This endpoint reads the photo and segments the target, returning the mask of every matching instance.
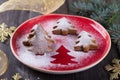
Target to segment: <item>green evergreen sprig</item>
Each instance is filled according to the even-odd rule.
[[[88,17],[93,19],[102,24],[109,32],[113,42],[116,44],[119,50],[120,53],[120,5],[119,3],[120,1],[118,0],[113,1],[115,2],[109,3],[104,0],[79,0],[75,2],[70,6],[71,11],[72,10],[77,15]]]
[[[120,24],[113,24],[110,28],[109,26],[108,32],[110,33],[112,41],[117,44],[117,46],[119,50],[120,53]]]

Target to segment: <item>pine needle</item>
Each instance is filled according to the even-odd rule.
[[[100,23],[107,29],[108,29],[108,30],[113,42],[117,45],[119,51],[120,53],[120,7],[119,0],[117,0],[110,4],[111,3],[108,3],[104,0],[78,0],[78,1],[73,3],[71,9],[74,13],[75,12],[76,15],[85,16],[93,19]]]

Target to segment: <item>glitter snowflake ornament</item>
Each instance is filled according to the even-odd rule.
[[[13,76],[11,77],[15,80],[19,80],[23,77],[18,73],[17,73]]]
[[[11,38],[12,34],[16,28],[17,27],[11,26],[8,28],[7,29],[7,25],[5,23],[1,23],[3,24],[0,24],[0,40],[1,42],[5,42],[10,35]]]
[[[104,68],[108,71],[111,71],[113,73],[110,73],[110,80],[118,79],[120,74],[120,59],[113,59],[112,61],[113,65],[108,65]]]

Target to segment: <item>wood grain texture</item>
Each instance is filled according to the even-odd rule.
[[[11,76],[18,72],[23,76],[23,79],[20,80],[28,79],[33,80],[109,80],[109,76],[108,72],[104,70],[105,65],[109,64],[113,58],[118,58],[120,57],[120,53],[119,55],[116,47],[113,43],[111,49],[109,53],[105,59],[97,65],[94,67],[85,71],[72,74],[62,75],[58,75],[48,74],[36,71],[26,66],[21,63],[14,57],[10,48],[10,40],[8,40],[4,43],[0,43],[0,49],[5,52],[9,59],[9,67],[6,73],[2,76],[0,76],[0,79],[4,78],[8,78],[8,80],[11,80]],[[36,16],[40,15],[39,13],[35,13],[30,11],[6,11],[8,12],[0,13],[0,25],[3,21],[4,22],[8,25],[11,26],[13,25],[17,27],[18,26],[23,22],[26,21],[26,20]],[[72,13],[69,8],[69,5],[74,1],[76,0],[66,0],[65,4],[56,11],[53,13],[68,14],[72,14]],[[5,1],[6,0],[0,0],[0,4]],[[36,78],[41,78],[39,79]]]

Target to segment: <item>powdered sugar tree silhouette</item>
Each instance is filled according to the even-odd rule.
[[[67,50],[63,45],[61,46],[60,47],[56,52],[58,52],[60,53],[53,56],[52,57],[52,58],[56,58],[56,60],[52,61],[51,62],[51,63],[58,64],[67,65],[69,63],[78,63],[70,59],[76,58],[66,53],[70,52],[71,51]]]

